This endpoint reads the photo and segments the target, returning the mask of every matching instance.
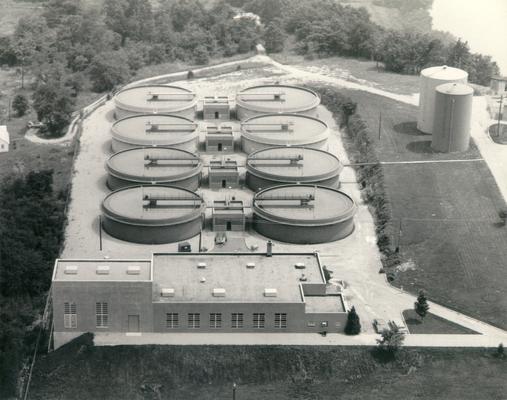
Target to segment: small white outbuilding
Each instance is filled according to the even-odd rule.
[[[10,140],[10,136],[7,129],[7,126],[1,125],[0,126],[0,153],[9,151]]]

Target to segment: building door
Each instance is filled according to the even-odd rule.
[[[215,119],[219,119],[219,112],[218,111],[214,113]]]
[[[218,151],[222,151],[223,149],[222,143],[218,143]]]
[[[226,188],[226,180],[222,180],[222,188]]]
[[[128,332],[140,332],[140,328],[139,315],[128,315]]]
[[[227,231],[231,231],[232,229],[232,223],[231,221],[227,221],[226,225],[226,229]]]

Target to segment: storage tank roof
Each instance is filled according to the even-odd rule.
[[[183,117],[168,115],[136,115],[124,118],[115,122],[112,127],[112,134],[115,139],[123,142],[140,146],[145,146],[164,145],[168,146],[189,141],[198,136],[197,128],[197,124],[191,120]]]
[[[425,69],[421,71],[421,75],[435,80],[444,80],[442,81],[454,80],[467,79],[469,74],[465,71],[457,68],[447,66],[440,66],[430,67]]]
[[[110,174],[119,178],[138,182],[155,183],[155,182],[164,183],[185,179],[200,173],[202,169],[202,163],[196,155],[186,151],[172,148],[162,147],[152,148],[137,148],[121,151],[111,156],[106,163],[106,168]]]
[[[327,152],[317,149],[301,147],[277,147],[260,150],[249,155],[247,162],[247,170],[251,173],[257,176],[277,180],[299,182],[306,182],[324,179],[339,175],[343,167],[338,158]]]
[[[245,120],[242,124],[242,132],[245,137],[256,142],[281,146],[286,145],[303,145],[320,141],[326,139],[328,135],[328,127],[326,123],[316,118],[298,114],[286,113],[280,114],[268,114],[256,116]]]
[[[473,95],[474,90],[471,86],[459,83],[446,83],[436,87],[436,91],[440,93],[459,96],[460,95]]]
[[[246,88],[236,95],[236,102],[244,108],[256,111],[268,113],[289,112],[300,112],[312,109],[316,107],[320,104],[320,97],[313,91],[303,87],[284,85],[265,85]]]
[[[120,189],[106,196],[102,204],[102,209],[105,215],[110,218],[120,222],[135,225],[169,225],[177,223],[183,223],[187,221],[192,220],[199,216],[205,208],[205,204],[200,196],[188,190],[169,186],[163,186],[156,185],[152,186],[138,186]]]
[[[169,113],[181,111],[195,106],[198,100],[196,94],[189,90],[181,87],[166,85],[140,85],[126,88],[117,93],[114,99],[116,106],[125,110],[138,113]]]
[[[308,185],[285,185],[266,189],[259,192],[254,196],[253,207],[254,212],[266,219],[276,222],[288,224],[313,226],[318,225],[325,225],[334,224],[352,218],[356,210],[356,206],[354,200],[343,192],[333,189],[325,187]]]

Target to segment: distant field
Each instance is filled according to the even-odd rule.
[[[240,400],[305,399],[345,399],[349,400],[378,399],[400,400],[415,399],[429,400],[438,399],[503,399],[507,388],[504,375],[507,360],[496,358],[493,354],[496,350],[464,349],[402,349],[394,360],[389,361],[375,354],[370,348],[364,347],[220,346],[134,346],[96,347],[90,346],[90,339],[83,337],[40,359],[35,366],[29,398],[33,400],[144,399],[170,399],[174,400],[203,399],[232,399],[232,383],[237,383],[236,399]]]
[[[5,36],[13,33],[19,19],[25,16],[36,15],[41,12],[41,3],[26,2],[10,0],[1,0],[0,25],[0,36]]]
[[[415,293],[422,288],[426,290],[430,299],[501,327],[507,328],[507,291],[505,287],[507,276],[505,265],[507,258],[507,228],[499,226],[498,211],[505,205],[489,169],[484,161],[473,162],[384,165],[387,193],[392,205],[394,222],[402,224],[399,239],[400,252],[404,260],[408,261],[404,270],[399,272],[394,284]],[[474,146],[465,154],[434,154],[429,145],[432,137],[418,133],[415,128],[416,108],[374,95],[361,92],[344,90],[347,94],[359,103],[358,111],[367,120],[377,144],[379,158],[383,161],[401,161],[461,159],[479,158],[480,154]],[[378,115],[382,111],[381,138],[378,142]]]

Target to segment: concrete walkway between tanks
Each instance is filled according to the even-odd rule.
[[[124,334],[120,333],[94,333],[94,346],[144,345],[176,345],[180,346],[191,345],[219,345],[226,346],[230,345],[243,346],[255,345],[286,346],[376,346],[380,335],[374,334],[362,334],[354,336],[348,336],[343,334],[329,333],[325,336],[315,333],[188,333],[163,333]],[[411,347],[449,347],[460,348],[497,347],[499,342],[497,337],[478,335],[407,334],[403,345]]]

